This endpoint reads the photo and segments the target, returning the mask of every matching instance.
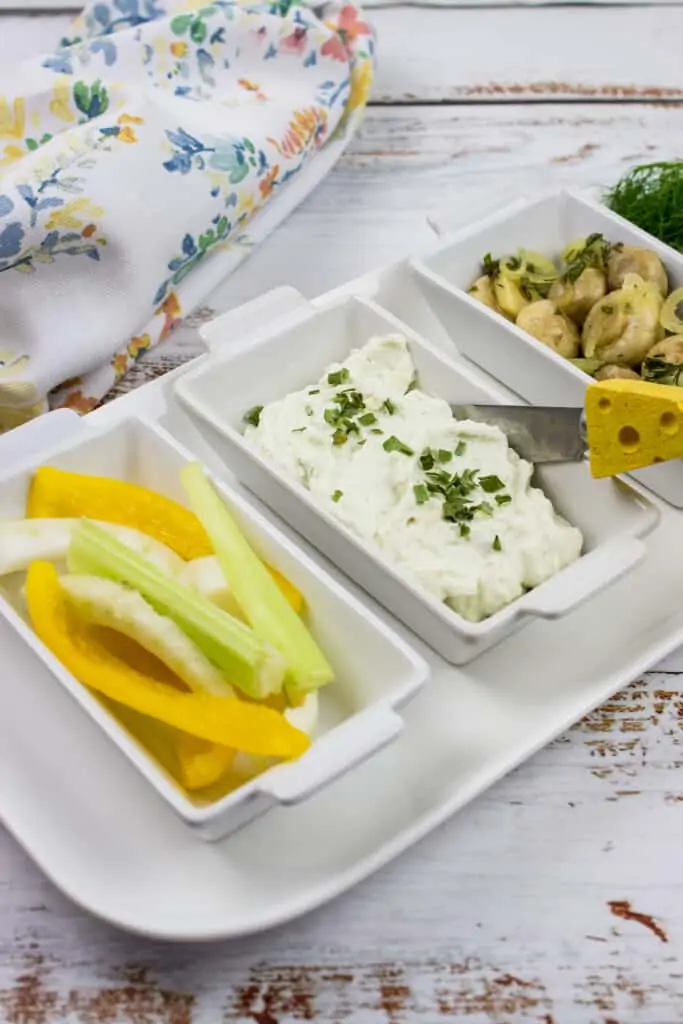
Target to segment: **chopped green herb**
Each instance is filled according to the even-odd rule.
[[[432,469],[434,465],[434,456],[431,450],[427,447],[422,453],[419,459],[420,466],[423,470],[428,471]]]
[[[470,535],[471,530],[470,526],[465,523],[461,523],[459,527],[459,532],[461,537],[466,537]]]
[[[261,413],[264,407],[262,405],[258,405],[251,408],[243,417],[243,421],[255,427],[259,427]]]
[[[341,428],[337,428],[333,434],[332,441],[334,446],[339,446],[346,443],[348,439],[348,433]]]
[[[361,439],[357,441],[357,446],[361,447],[362,446],[366,444],[366,439]]]
[[[372,428],[370,431],[371,434],[380,435],[381,435],[385,432],[382,429],[378,428]]]
[[[337,503],[341,498],[343,496],[343,492],[340,490],[335,490],[331,497],[331,500],[335,503]]]
[[[307,416],[311,417],[313,415],[314,411],[312,407],[308,406],[307,405],[305,411]]]
[[[498,493],[495,497],[496,502],[499,506],[503,506],[512,503],[512,497],[508,494],[498,495]]]
[[[416,389],[418,385],[417,377],[413,377],[413,378],[406,389],[407,390],[403,393],[406,394]]]
[[[386,452],[398,452],[405,455],[410,456],[414,454],[413,450],[398,439],[395,435],[392,435],[383,442],[383,447]]]
[[[494,278],[498,275],[500,268],[500,260],[493,260],[490,253],[484,255],[482,262],[482,273],[490,278]]]
[[[318,388],[313,388],[308,391],[309,396],[315,395],[320,393],[320,389]]]
[[[382,403],[384,408],[389,415],[394,415],[396,411],[396,407],[394,403],[388,398]]]
[[[340,411],[333,409],[325,409],[324,414],[324,418],[325,422],[332,426],[336,426],[339,420],[340,416]]]
[[[369,426],[377,422],[377,418],[373,412],[367,412],[359,417],[359,423],[363,426]]]
[[[409,517],[406,521],[407,526],[408,525],[413,525],[416,521],[415,517]]]
[[[303,432],[307,429],[304,425],[304,427],[294,428],[290,432],[295,433]]]
[[[498,551],[498,552],[502,550],[502,544],[498,535],[496,535],[493,541],[492,546],[493,550]]]
[[[416,484],[413,488],[415,499],[418,505],[422,505],[428,501],[430,497],[428,489],[425,484]]]
[[[451,451],[444,449],[439,449],[437,453],[437,458],[439,463],[447,463],[451,461],[453,457],[453,453]]]
[[[465,453],[467,446],[466,442],[460,440],[457,445],[455,451],[455,455],[459,457]]]
[[[495,475],[490,475],[488,476],[480,477],[479,484],[486,493],[494,493],[500,490],[504,487],[504,483]]]
[[[327,375],[327,382],[332,386],[338,386],[349,379],[349,370],[343,366],[340,370],[331,372]]]

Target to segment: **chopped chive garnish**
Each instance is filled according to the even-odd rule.
[[[417,377],[413,377],[413,378],[406,389],[407,390],[403,393],[406,394],[416,389],[418,385]]]
[[[384,408],[389,415],[393,415],[396,411],[396,407],[394,403],[388,398],[382,403]]]
[[[327,375],[327,382],[332,386],[338,386],[349,379],[349,370],[343,366],[340,370],[331,372]]]
[[[343,496],[343,492],[340,490],[335,490],[331,497],[331,500],[335,503],[337,503],[341,498]]]
[[[402,442],[394,435],[392,435],[383,442],[383,447],[386,452],[398,452],[407,456],[411,456],[415,453],[411,448]]]
[[[332,426],[336,426],[340,416],[340,414],[337,410],[331,409],[325,409],[324,414],[324,418],[325,422]]]
[[[423,470],[428,471],[432,469],[434,465],[434,456],[431,450],[427,447],[422,453],[419,459],[420,466]]]
[[[378,428],[372,428],[370,431],[371,434],[380,435],[381,435],[385,432],[382,429]]]
[[[479,484],[486,493],[494,493],[500,490],[504,487],[504,483],[495,475],[490,475],[488,476],[480,477]]]
[[[445,449],[439,449],[437,453],[437,458],[439,463],[447,463],[452,460],[454,454],[450,451]]]
[[[307,416],[312,416],[314,412],[313,408],[307,405],[305,411]]]
[[[459,532],[461,537],[466,537],[470,535],[471,530],[470,526],[465,523],[461,523],[459,528]]]
[[[308,391],[309,396],[310,395],[315,395],[320,393],[320,389],[318,388],[313,388]]]
[[[497,495],[494,497],[496,502],[499,506],[503,506],[511,503],[512,499],[511,495],[507,494]]]
[[[455,451],[455,456],[461,456],[465,453],[467,446],[466,442],[460,440],[457,445]]]
[[[498,552],[502,550],[502,544],[498,535],[496,535],[493,541],[492,546],[493,550]]]
[[[254,426],[258,428],[260,421],[260,416],[263,409],[263,405],[258,405],[251,408],[243,417],[244,422]]]
[[[357,446],[362,446],[366,444],[366,439],[362,439],[357,441]]]
[[[304,427],[294,428],[290,432],[295,433],[304,432],[306,429],[305,425]]]
[[[332,441],[334,446],[339,446],[346,443],[348,437],[348,433],[341,428],[337,428],[334,433],[332,437]]]
[[[428,489],[425,484],[416,484],[413,488],[415,498],[418,505],[422,505],[428,501],[430,497]]]
[[[369,426],[373,424],[378,420],[374,413],[368,412],[359,417],[359,423],[363,426]]]

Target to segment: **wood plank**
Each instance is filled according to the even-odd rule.
[[[562,7],[514,7],[444,9],[386,8],[371,12],[378,34],[379,63],[373,100],[374,104],[468,102],[667,100],[683,98],[679,67],[680,15],[676,7],[607,7],[569,5]],[[0,63],[43,51],[68,30],[70,17],[60,14],[27,18],[0,14]]]
[[[428,102],[551,100],[618,100],[667,99],[683,97],[677,42],[681,15],[676,8],[568,6],[564,7],[476,9],[416,11],[404,8],[374,11],[373,18],[378,30],[379,67],[374,102]]]

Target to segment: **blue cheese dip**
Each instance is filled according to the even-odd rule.
[[[584,542],[580,531],[561,519],[544,493],[530,484],[533,466],[509,448],[505,435],[497,428],[470,421],[456,421],[447,402],[421,391],[416,380],[415,368],[405,337],[395,335],[372,338],[362,349],[354,350],[344,363],[331,365],[318,382],[247,414],[245,436],[261,453],[306,488],[321,506],[381,553],[382,557],[411,582],[428,591],[470,622],[483,620],[578,559]]]

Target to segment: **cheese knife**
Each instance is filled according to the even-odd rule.
[[[655,463],[683,457],[683,389],[638,380],[617,379],[588,385],[583,408],[516,405],[453,404],[451,408],[456,419],[467,419],[499,427],[507,437],[510,445],[522,458],[537,464],[588,460],[594,477],[609,477],[646,467]]]

